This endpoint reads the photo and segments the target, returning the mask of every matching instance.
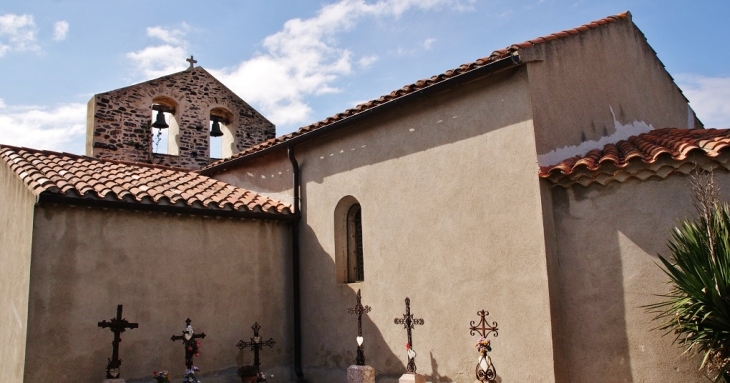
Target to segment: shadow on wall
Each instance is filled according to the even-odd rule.
[[[657,264],[657,254],[668,256],[667,242],[670,237],[670,231],[678,221],[693,214],[686,177],[673,176],[664,180],[631,181],[621,184],[614,183],[607,186],[577,187],[570,190],[558,188],[552,190],[558,248],[560,292],[563,303],[561,331],[565,334],[562,346],[569,364],[571,381],[615,382],[622,381],[628,382],[661,379],[688,381],[701,379],[703,374],[697,371],[701,360],[684,356],[680,347],[671,344],[673,338],[653,329],[659,324],[653,320],[654,314],[646,312],[643,306],[662,300],[656,295],[666,293],[668,279]]]
[[[357,315],[347,313],[347,309],[356,305],[357,288],[348,284],[335,282],[335,264],[330,256],[319,243],[311,226],[303,225],[300,234],[302,238],[301,260],[302,312],[302,354],[305,379],[310,382],[323,382],[346,381],[346,371],[349,366],[356,364],[357,338]],[[388,382],[390,378],[398,379],[406,370],[404,358],[393,353],[376,324],[371,321],[369,314],[362,314],[363,346],[366,364],[375,368],[378,382]],[[365,289],[362,293],[362,305],[369,305],[374,310],[379,310],[378,305],[373,303],[378,299],[369,295]],[[331,283],[325,286],[326,294],[322,289],[322,278],[331,277]]]

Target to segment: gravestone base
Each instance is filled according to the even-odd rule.
[[[347,370],[347,383],[375,383],[375,372],[373,367],[368,366],[350,365]]]
[[[120,378],[116,379],[106,379],[101,383],[126,383],[124,379]]]
[[[402,375],[399,379],[399,383],[426,383],[425,377],[423,375],[411,373],[407,373]]]

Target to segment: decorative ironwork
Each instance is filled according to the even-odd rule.
[[[170,340],[174,341],[181,340],[185,349],[185,363],[187,370],[191,370],[193,367],[193,357],[198,355],[198,344],[197,339],[203,339],[206,337],[206,333],[195,334],[193,329],[191,325],[191,319],[187,318],[185,322],[187,327],[182,332],[183,335],[173,335]]]
[[[424,319],[415,319],[410,311],[410,300],[407,296],[405,299],[406,311],[402,318],[395,318],[394,323],[403,325],[407,332],[408,343],[406,345],[408,358],[407,371],[409,373],[416,373],[416,368],[415,359],[416,353],[414,349],[413,349],[412,332],[416,325],[424,325]]]
[[[250,338],[250,342],[245,342],[241,339],[236,346],[242,350],[248,346],[254,353],[254,365],[258,374],[260,371],[260,363],[259,352],[264,346],[273,347],[276,342],[271,338],[267,341],[262,341],[262,337],[259,336],[259,331],[261,327],[256,321],[252,327],[254,333],[254,337]]]
[[[361,366],[365,365],[365,359],[364,354],[362,348],[363,339],[362,334],[362,314],[371,312],[371,306],[363,306],[361,303],[361,292],[359,288],[356,297],[356,306],[347,309],[349,314],[357,314],[358,318],[358,337],[356,338],[358,346],[357,353],[356,364]]]
[[[106,369],[106,379],[117,379],[120,375],[120,368],[122,361],[119,357],[119,344],[121,341],[121,333],[128,329],[133,329],[138,328],[138,323],[130,323],[124,318],[122,316],[123,305],[117,305],[117,315],[109,321],[103,320],[105,321],[98,322],[98,327],[103,328],[109,328],[114,334],[114,339],[112,343],[113,347],[112,357],[108,359],[108,363]]]
[[[493,334],[494,338],[498,336],[498,323],[493,321],[490,326],[485,317],[489,315],[489,311],[482,310],[477,312],[480,317],[480,322],[475,324],[475,321],[470,321],[470,335],[474,336],[477,332],[480,336],[476,346],[481,355],[480,356],[475,371],[476,378],[481,382],[488,382],[492,383],[496,381],[496,369],[492,363],[491,358],[488,354],[491,350],[491,343],[487,338],[489,334]]]

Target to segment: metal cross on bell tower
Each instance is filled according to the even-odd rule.
[[[189,62],[190,66],[188,69],[189,70],[193,69],[194,68],[194,64],[198,62],[196,59],[195,61],[192,54],[191,57],[185,61]]]
[[[394,321],[395,324],[402,324],[407,331],[407,335],[408,341],[407,346],[408,356],[407,373],[416,373],[415,357],[416,355],[415,350],[413,350],[412,334],[412,330],[415,325],[424,325],[424,319],[414,319],[410,311],[410,300],[407,296],[405,299],[406,311],[402,318],[395,318]]]
[[[242,340],[238,341],[237,347],[242,350],[247,347],[254,351],[254,365],[256,368],[256,372],[259,373],[260,371],[260,365],[259,352],[264,346],[273,347],[276,342],[271,338],[267,341],[262,341],[262,337],[259,336],[259,331],[261,327],[256,321],[252,327],[254,333],[254,337],[250,338],[250,342],[245,342]]]
[[[362,348],[363,339],[362,334],[362,314],[371,312],[371,306],[363,306],[361,303],[361,292],[359,288],[356,297],[356,306],[347,309],[349,314],[357,314],[358,318],[358,335],[357,340],[358,346],[357,353],[356,364],[360,366],[365,366],[365,359],[364,354]]]
[[[99,328],[109,328],[114,334],[114,339],[112,343],[113,347],[113,352],[112,357],[108,360],[106,376],[107,379],[114,379],[119,378],[120,374],[119,368],[122,362],[119,358],[119,345],[121,341],[121,336],[119,335],[127,329],[131,329],[138,328],[138,323],[130,323],[124,318],[122,316],[123,305],[118,305],[116,318],[112,318],[109,322],[105,320],[97,323]]]

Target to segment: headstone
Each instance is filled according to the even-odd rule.
[[[347,370],[347,383],[375,383],[375,371],[373,367],[365,365],[351,365]]]
[[[362,347],[362,344],[364,339],[362,335],[362,314],[367,313],[371,311],[371,306],[363,306],[361,303],[361,292],[359,288],[356,296],[356,306],[347,309],[350,314],[358,314],[358,334],[356,340],[358,346],[357,350],[356,365],[361,366],[365,366],[365,359]]]
[[[112,357],[108,359],[108,363],[106,369],[106,378],[103,382],[110,382],[115,383],[124,382],[124,380],[120,378],[120,367],[122,362],[119,358],[119,345],[121,342],[121,333],[128,329],[133,329],[138,328],[138,323],[130,323],[124,318],[122,316],[123,305],[117,305],[117,316],[109,321],[98,322],[98,327],[103,328],[109,328],[114,334],[114,339],[112,343],[113,347]]]
[[[256,321],[252,327],[254,332],[254,336],[250,338],[250,342],[245,342],[241,339],[236,346],[241,350],[249,346],[254,353],[254,364],[257,373],[260,373],[260,357],[259,352],[264,346],[273,347],[276,342],[271,338],[267,341],[263,341],[263,338],[259,336],[259,331],[261,327]]]
[[[198,349],[198,339],[203,339],[206,337],[206,333],[195,334],[192,326],[190,318],[186,318],[186,327],[180,336],[174,335],[170,338],[173,341],[181,340],[185,349],[185,363],[187,371],[194,371],[193,358],[195,356],[199,356]]]
[[[406,373],[399,378],[399,383],[425,383],[426,381],[424,376],[420,374],[414,373]]]
[[[407,331],[408,342],[406,344],[406,348],[408,360],[407,366],[407,373],[414,374],[417,372],[415,361],[416,353],[413,348],[412,331],[415,325],[423,325],[425,320],[414,318],[410,311],[410,300],[407,296],[405,299],[406,312],[403,316],[403,318],[394,318],[394,324],[402,324]]]

